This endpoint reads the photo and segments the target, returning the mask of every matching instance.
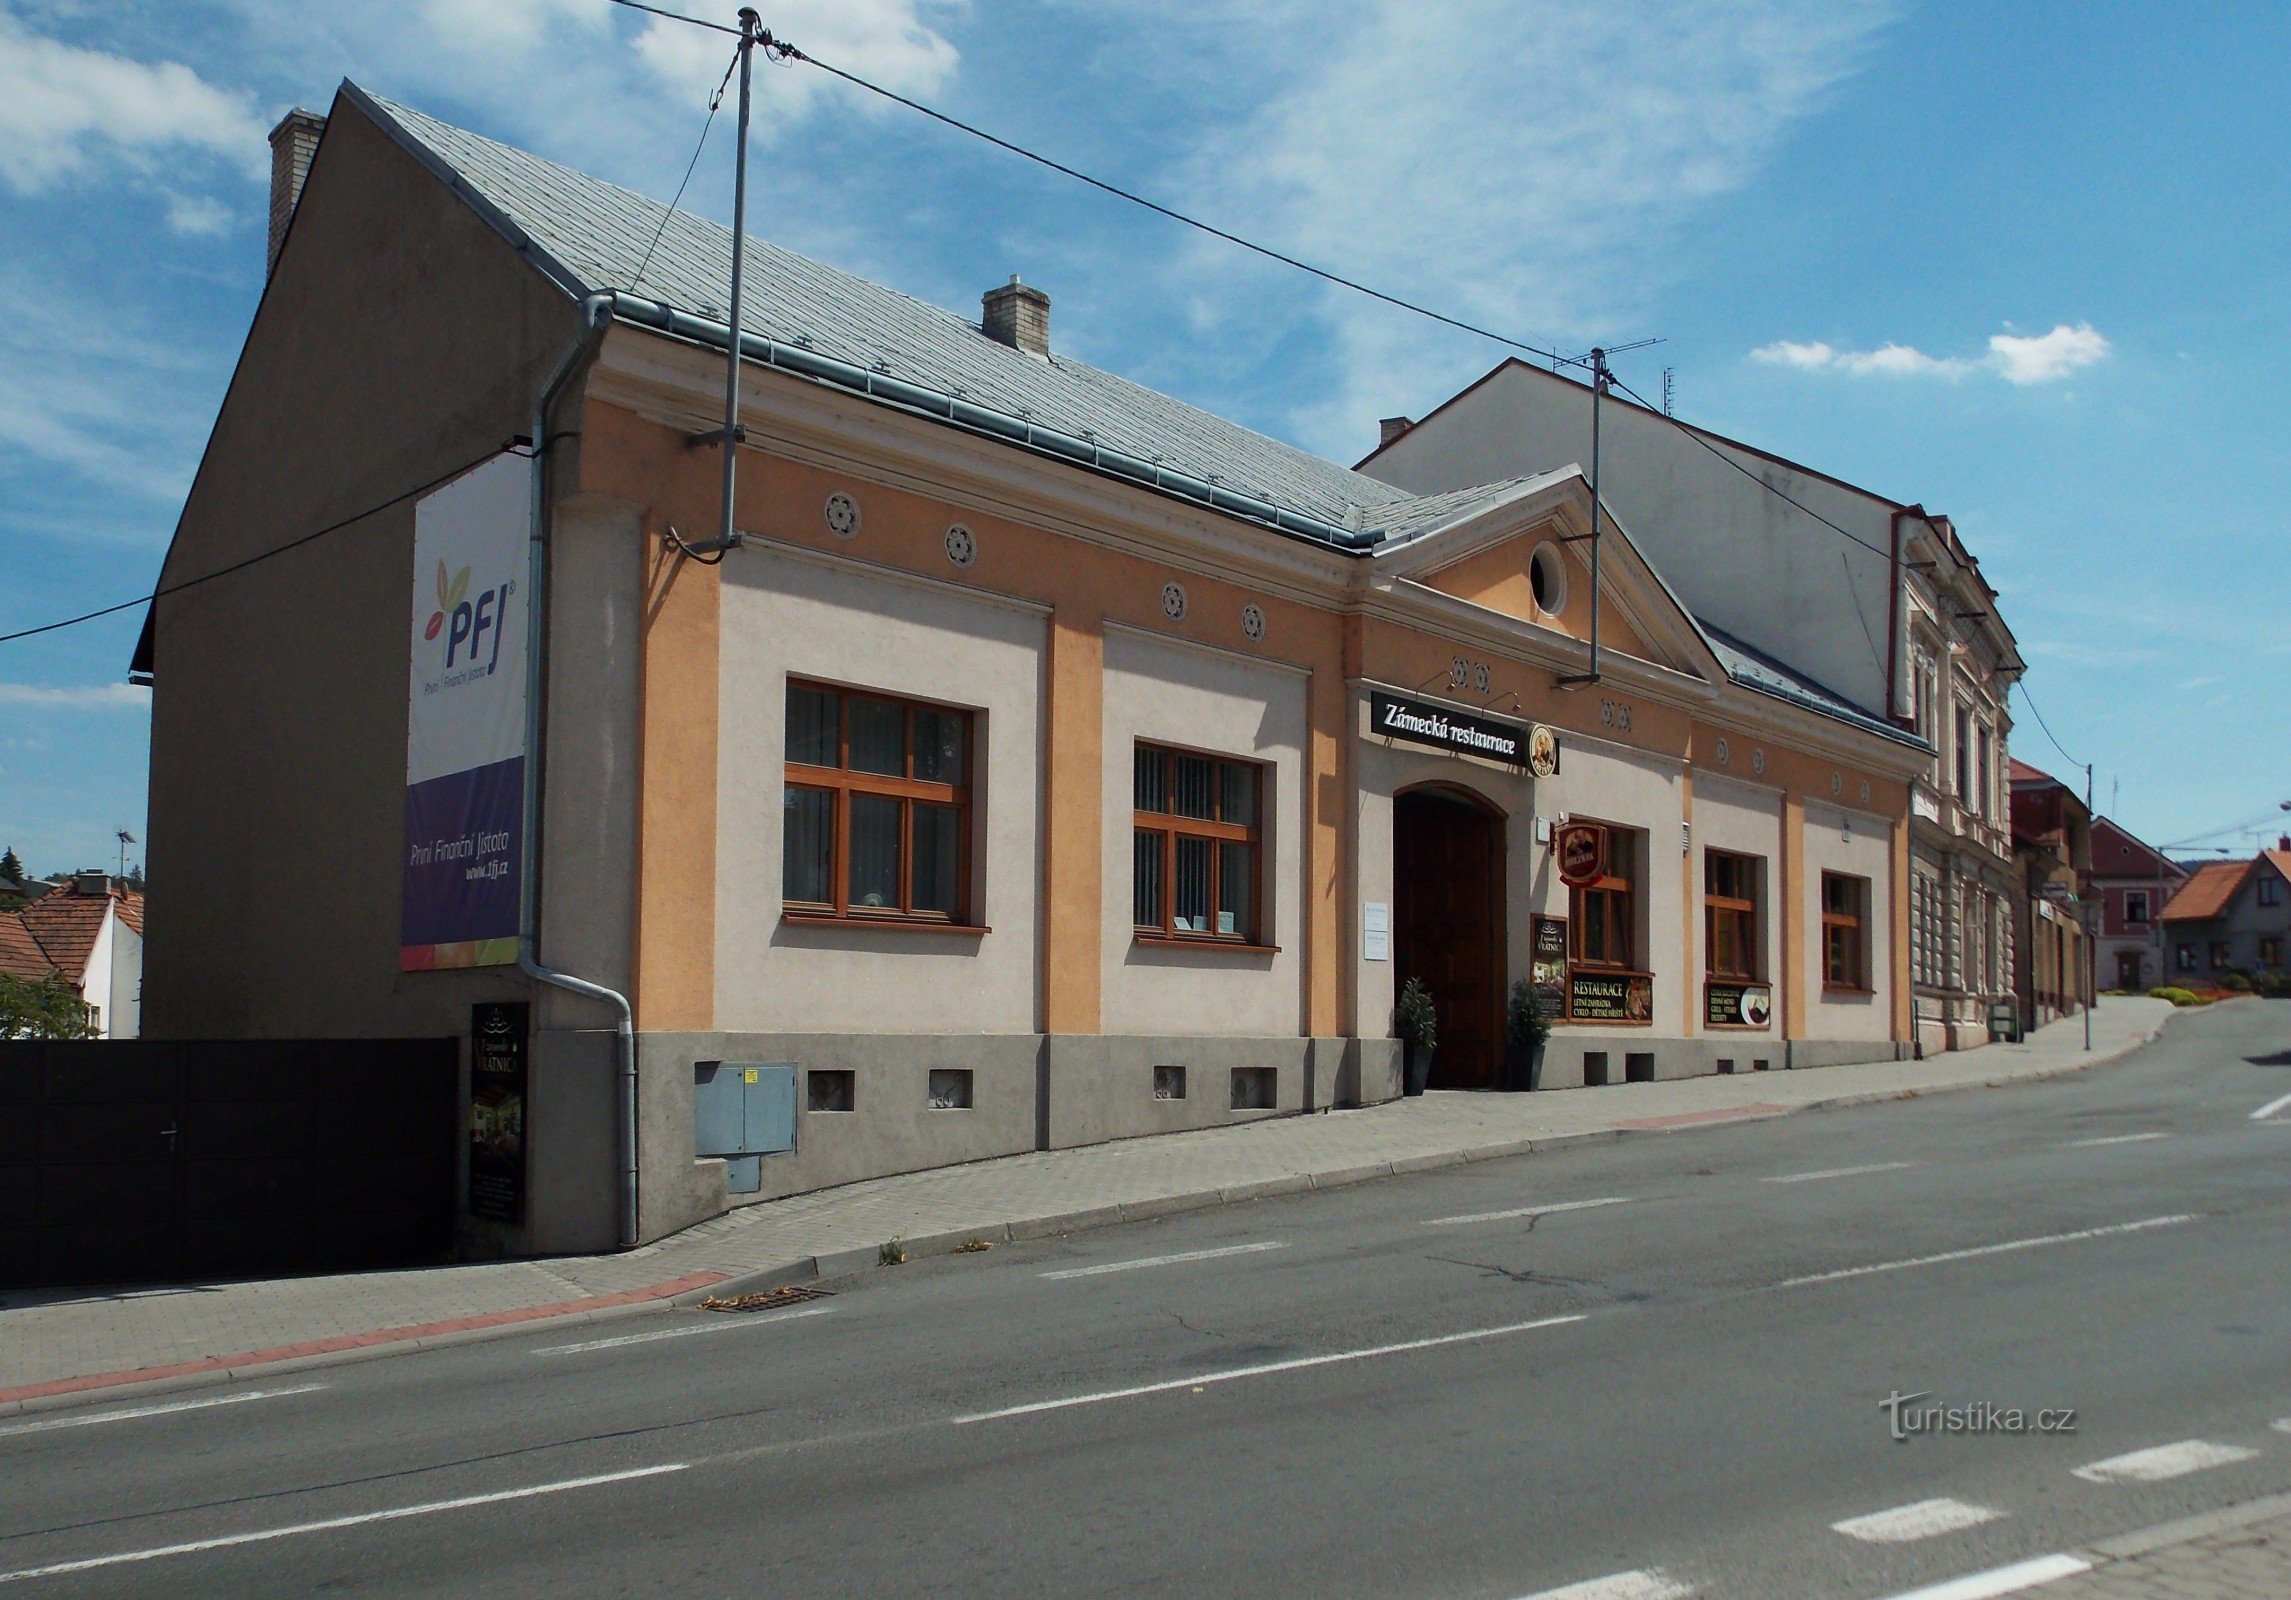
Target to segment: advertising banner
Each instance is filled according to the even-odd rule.
[[[1568,998],[1568,1017],[1580,1020],[1628,1022],[1649,1022],[1652,1017],[1652,976],[1579,970],[1571,971]]]
[[[467,1210],[474,1216],[509,1222],[523,1220],[526,1178],[525,1140],[529,1009],[525,1002],[474,1004],[471,1021],[471,1100]]]
[[[527,555],[529,464],[506,452],[417,502],[410,621],[409,694],[400,959],[402,970],[513,964],[517,958],[521,876],[526,699],[526,612],[521,592]]]
[[[1706,1022],[1714,1026],[1764,1028],[1771,1021],[1771,992],[1769,986],[1761,983],[1727,983],[1712,981],[1706,984]]]

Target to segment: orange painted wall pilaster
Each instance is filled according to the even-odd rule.
[[[717,568],[689,561],[655,544],[645,576],[634,993],[630,996],[638,1028],[649,1030],[706,1030],[714,1024],[720,597]]]
[[[1060,606],[1051,616],[1048,677],[1045,870],[1042,1026],[1045,1033],[1095,1034],[1100,1028],[1103,897],[1103,714],[1104,624],[1098,611]]]
[[[1343,1034],[1352,967],[1350,960],[1351,851],[1348,847],[1352,808],[1347,715],[1350,695],[1342,676],[1323,669],[1315,672],[1310,682],[1308,796],[1304,837],[1309,904],[1305,908],[1306,1034],[1325,1037]]]
[[[1811,980],[1807,972],[1806,908],[1801,899],[1806,884],[1805,853],[1805,801],[1795,790],[1785,794],[1782,824],[1780,885],[1774,903],[1785,909],[1781,924],[1781,976],[1785,984],[1783,1011],[1783,1038],[1796,1039],[1806,1036],[1806,991]]]
[[[1682,948],[1685,958],[1680,988],[1683,1007],[1682,1037],[1695,1037],[1702,1012],[1702,979],[1708,965],[1707,951],[1700,963],[1695,958],[1701,929],[1700,903],[1702,886],[1694,869],[1695,855],[1688,850],[1682,870]],[[1692,745],[1690,739],[1688,764],[1681,770],[1681,817],[1689,842],[1693,840],[1693,788]]]

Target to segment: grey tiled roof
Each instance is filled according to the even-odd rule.
[[[1923,740],[1869,713],[1841,695],[1698,617],[1696,622],[1731,678],[1738,684],[1824,714],[1906,744],[1926,749]]]
[[[1033,357],[982,335],[977,322],[751,236],[746,247],[742,329],[1106,446],[1346,528],[1380,527],[1384,518],[1366,512],[1412,499],[1403,491],[1110,373],[1063,356]],[[662,203],[344,85],[345,92],[403,139],[427,152],[530,239],[577,294],[622,289],[721,323],[728,298],[731,229],[681,211],[663,219]],[[656,228],[660,241],[640,279],[637,273]]]

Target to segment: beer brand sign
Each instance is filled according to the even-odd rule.
[[[1590,823],[1567,823],[1553,830],[1552,848],[1562,882],[1572,887],[1581,888],[1594,884],[1604,875],[1606,859],[1606,830],[1601,825]]]

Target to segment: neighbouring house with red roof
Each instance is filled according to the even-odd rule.
[[[2291,836],[2283,836],[2276,847],[2247,860],[2201,863],[2163,908],[2164,937],[2170,956],[2169,982],[2190,978],[2218,979],[2238,970],[2248,974],[2286,972],[2286,949],[2291,946]]]
[[[139,1034],[142,975],[144,898],[103,872],[77,874],[67,886],[16,912],[0,913],[0,973],[34,982],[59,974],[87,1003],[98,1036],[131,1039]]]
[[[2109,988],[2138,993],[2171,980],[2160,911],[2189,876],[2189,872],[2108,818],[2098,817],[2092,824],[2090,885],[2093,896],[2100,902],[2100,924],[2096,951],[2100,981]]]

